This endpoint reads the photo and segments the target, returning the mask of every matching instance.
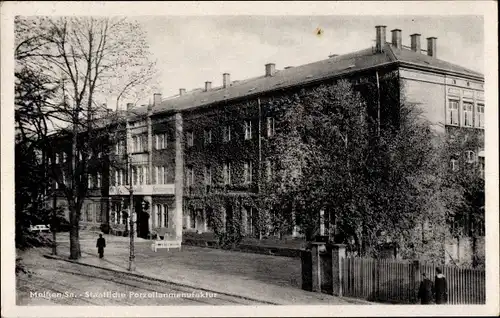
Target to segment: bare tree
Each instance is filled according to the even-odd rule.
[[[70,234],[70,258],[75,259],[80,258],[79,233],[79,218],[84,198],[87,197],[89,168],[86,163],[102,138],[112,139],[105,127],[109,126],[110,120],[119,120],[117,115],[104,121],[97,120],[101,115],[107,113],[106,107],[96,101],[103,100],[109,96],[116,96],[117,106],[121,99],[133,96],[140,100],[140,94],[145,91],[150,81],[154,78],[155,68],[149,54],[146,38],[138,23],[122,18],[68,17],[48,18],[44,17],[17,17],[15,23],[17,69],[28,69],[44,75],[58,90],[58,100],[44,111],[44,116],[50,119],[52,132],[71,140],[71,149],[68,155],[69,162],[66,168],[68,179],[63,178],[56,170],[52,175],[62,190],[68,203],[71,227]]]

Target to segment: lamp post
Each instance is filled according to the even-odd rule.
[[[130,242],[129,249],[129,264],[128,271],[135,271],[136,266],[135,265],[135,261],[134,238],[134,224],[136,221],[137,216],[134,211],[133,196],[133,184],[131,166],[131,159],[128,155],[128,167],[130,186],[130,195],[129,200],[130,198],[129,207],[129,218],[130,222],[129,227]]]

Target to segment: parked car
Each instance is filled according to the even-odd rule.
[[[38,225],[30,226],[29,231],[32,232],[50,232],[50,226],[48,225],[40,224]]]

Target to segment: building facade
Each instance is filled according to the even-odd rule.
[[[394,105],[394,97],[399,102],[403,96],[406,102],[419,104],[436,131],[446,133],[454,129],[484,130],[484,78],[482,74],[438,59],[436,38],[428,37],[426,50],[421,48],[421,34],[410,35],[410,46],[402,45],[402,31],[398,29],[391,30],[392,41],[386,42],[386,26],[376,26],[376,45],[360,51],[338,56],[334,55],[324,60],[300,66],[277,70],[274,63],[265,64],[261,77],[232,82],[229,73],[223,73],[221,87],[212,87],[212,82],[206,81],[203,88],[187,91],[181,88],[178,95],[165,99],[159,94],[155,94],[151,105],[137,108],[127,105],[126,123],[119,132],[120,139],[102,151],[105,155],[95,159],[106,162],[89,180],[90,191],[82,210],[81,225],[97,227],[101,224],[107,224],[116,231],[125,231],[128,225],[131,182],[137,219],[138,235],[143,237],[160,228],[173,228],[179,237],[184,230],[204,232],[227,228],[235,218],[243,235],[258,236],[262,230],[257,225],[259,206],[256,198],[266,193],[259,182],[273,175],[271,144],[279,129],[278,117],[272,101],[324,84],[333,83],[340,79],[349,79],[368,101],[367,107],[374,109],[377,98],[380,105]],[[382,124],[393,117],[394,109],[382,108],[379,117]],[[484,167],[484,150],[474,149],[475,155]],[[372,83],[378,83],[378,97],[374,97]],[[389,92],[396,82],[397,95]],[[62,157],[54,162],[58,164],[64,161]],[[57,199],[64,203],[63,197]]]

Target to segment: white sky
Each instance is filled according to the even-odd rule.
[[[327,58],[329,54],[342,54],[370,47],[374,44],[375,34],[375,25],[387,25],[387,41],[391,40],[390,30],[397,28],[402,29],[403,45],[410,45],[410,34],[420,33],[422,49],[426,49],[426,37],[437,36],[437,52],[438,58],[484,73],[484,24],[482,16],[317,16],[255,16],[226,16],[149,16],[136,18],[143,26],[148,35],[151,50],[158,62],[158,67],[161,73],[161,92],[164,97],[178,94],[179,88],[190,90],[204,86],[204,81],[211,81],[214,87],[222,84],[222,73],[227,72],[231,74],[231,80],[239,80],[262,75],[266,63],[276,63],[277,70],[289,66],[297,66]],[[315,36],[315,30],[318,26],[325,31],[321,37]]]

